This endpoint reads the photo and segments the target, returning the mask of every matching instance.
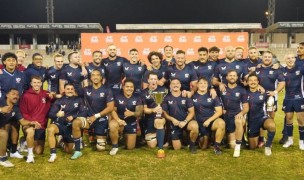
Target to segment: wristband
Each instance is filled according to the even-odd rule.
[[[100,113],[97,113],[93,116],[97,119],[101,117]]]

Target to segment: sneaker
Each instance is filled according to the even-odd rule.
[[[21,137],[19,140],[18,148],[17,148],[19,152],[27,152],[27,147],[25,137]]]
[[[287,148],[293,145],[293,140],[287,140],[283,146],[285,148]]]
[[[82,156],[82,152],[78,151],[75,151],[72,157],[70,158],[73,160],[75,160],[81,157]]]
[[[0,164],[1,166],[11,168],[9,167],[14,167],[14,163],[13,165],[10,161],[6,160],[7,161],[0,161]]]
[[[300,139],[299,144],[299,148],[300,150],[304,150],[304,144],[303,141],[302,143]]]
[[[52,153],[54,154],[51,154],[49,159],[48,162],[53,163],[55,160],[57,156],[55,155],[57,154]]]
[[[159,149],[157,153],[157,157],[160,158],[165,158],[165,151],[163,149]]]
[[[192,148],[190,145],[190,151],[192,154],[196,154],[197,152],[196,146],[192,146]]]
[[[235,149],[234,152],[233,157],[237,157],[235,158],[240,157],[240,150],[239,149]]]
[[[109,154],[112,155],[112,156],[117,154],[118,150],[118,148],[112,148]]]
[[[220,148],[221,147],[215,146],[214,149],[214,153],[217,155],[221,155],[222,153],[222,152]]]
[[[271,156],[272,154],[272,152],[271,147],[265,147],[265,155],[267,156]]]
[[[264,147],[265,143],[265,141],[263,140],[261,141],[259,141],[258,144],[258,148],[260,148]]]
[[[35,162],[34,159],[34,155],[32,154],[30,155],[28,155],[27,158],[26,162],[29,163],[34,163]]]
[[[15,153],[10,153],[10,157],[12,158],[16,158],[21,159],[25,156],[21,155],[17,150]]]
[[[288,138],[288,136],[284,136],[280,139],[279,144],[285,144],[287,142]]]

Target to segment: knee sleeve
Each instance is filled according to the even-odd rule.
[[[145,136],[145,140],[148,142],[156,141],[156,134],[152,134],[154,135],[147,135]]]
[[[104,139],[97,139],[97,141],[96,146],[97,150],[102,151],[106,149],[106,140]]]

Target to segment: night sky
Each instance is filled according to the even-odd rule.
[[[100,23],[104,27],[108,24],[113,32],[115,29],[115,24],[144,23],[247,23],[262,23],[265,28],[267,21],[265,16],[268,0],[182,0],[93,0],[54,0],[55,6],[55,22],[60,23]],[[46,23],[46,0],[1,0],[0,5],[1,9],[0,14],[0,23]],[[304,0],[276,0],[276,22],[281,21],[304,21]]]

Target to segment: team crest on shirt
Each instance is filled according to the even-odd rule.
[[[91,96],[91,92],[87,92],[87,95],[90,96]]]
[[[132,105],[136,105],[136,101],[132,101]]]
[[[142,67],[138,67],[138,71],[142,71]]]
[[[104,67],[105,65],[107,68],[108,64],[109,63],[104,63]]]
[[[146,97],[145,95],[146,99],[150,99],[150,95],[146,95]]]
[[[186,104],[186,100],[181,100],[181,104]]]
[[[100,97],[104,97],[104,93],[100,93]]]
[[[175,77],[176,73],[171,73],[171,76],[174,77]]]
[[[21,78],[16,78],[16,83],[20,84],[19,83],[21,82]]]
[[[282,74],[285,76],[287,76],[287,72]]]
[[[42,98],[42,103],[46,103],[46,98]]]
[[[207,102],[211,102],[211,100],[213,99],[209,98],[208,97]]]
[[[72,72],[67,72],[68,77],[69,76],[72,76]]]
[[[300,71],[296,71],[296,75],[300,75]]]
[[[187,74],[189,73],[185,74],[185,78],[189,78],[189,74]]]
[[[61,109],[64,109],[66,106],[67,105],[61,105]]]
[[[240,93],[237,92],[236,94],[235,92],[235,96],[238,97],[240,96]]]
[[[89,69],[89,73],[92,73],[93,69]]]
[[[197,99],[193,99],[193,102],[197,102]]]
[[[121,66],[121,62],[117,62],[117,66]]]
[[[257,76],[259,73],[260,75],[260,71],[256,71]]]
[[[226,95],[227,93],[225,90],[223,93],[222,91],[222,95]]]
[[[236,65],[236,69],[240,69],[240,66],[238,65]]]
[[[259,98],[259,100],[263,100],[264,96],[263,98],[263,95],[260,95]]]
[[[128,71],[129,69],[129,67],[125,67],[125,70]]]
[[[210,65],[208,65],[208,69],[211,70],[212,68],[212,66]]]
[[[54,79],[56,78],[56,75],[51,75],[51,78]]]
[[[275,72],[273,71],[269,71],[269,74],[273,74]]]
[[[124,104],[124,101],[119,100],[119,104]]]
[[[173,104],[173,101],[168,101],[169,104]]]
[[[226,66],[220,68],[223,70],[226,70]]]
[[[74,108],[78,108],[79,103],[78,105],[78,103],[74,103]]]
[[[194,69],[198,69],[200,67],[198,66],[194,66]]]

